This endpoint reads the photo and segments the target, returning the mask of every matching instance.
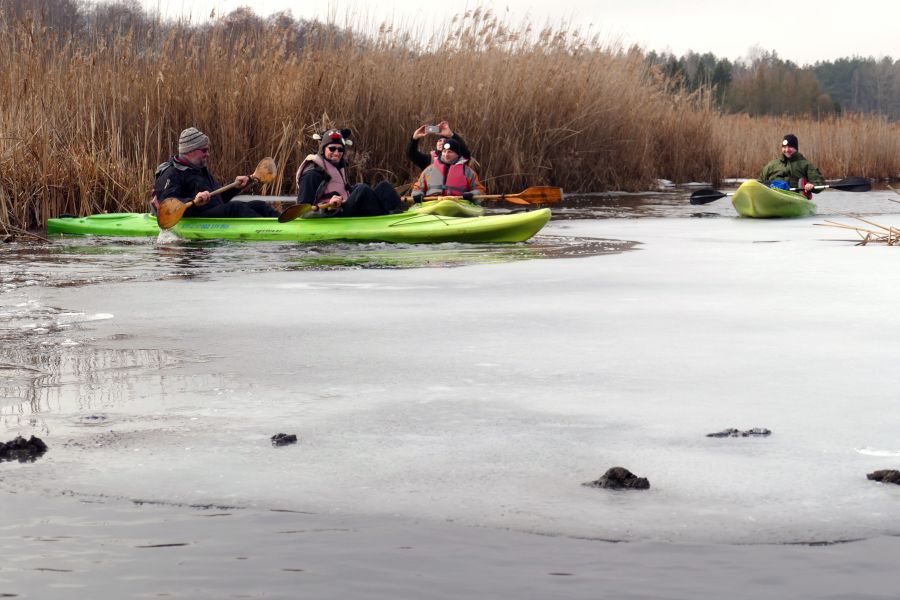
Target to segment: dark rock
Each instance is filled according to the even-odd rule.
[[[707,437],[725,438],[726,437],[748,437],[752,436],[757,437],[763,437],[771,435],[771,431],[765,428],[753,428],[748,430],[742,431],[732,428],[718,432],[707,434]]]
[[[20,462],[32,462],[45,453],[49,447],[39,438],[32,436],[28,441],[19,435],[14,440],[4,443],[0,442],[0,462],[17,460]]]
[[[609,469],[605,474],[598,479],[594,481],[583,483],[584,486],[611,489],[633,489],[640,490],[649,489],[650,485],[648,479],[642,477],[638,477],[627,469],[622,467],[614,467]]]
[[[281,446],[296,443],[297,441],[297,436],[294,434],[277,433],[271,437],[271,441],[273,446]]]
[[[900,485],[900,471],[896,470],[879,470],[867,475],[867,479],[887,483],[891,483]]]

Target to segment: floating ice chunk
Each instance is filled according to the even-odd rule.
[[[875,449],[870,447],[860,448],[854,449],[859,453],[864,455],[882,457],[900,457],[900,451],[890,450],[885,450]]]

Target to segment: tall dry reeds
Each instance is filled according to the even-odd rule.
[[[531,184],[552,184],[573,191],[649,189],[658,177],[678,181],[715,180],[726,174],[754,175],[781,134],[792,129],[805,141],[804,151],[845,144],[855,136],[826,140],[823,126],[820,142],[800,127],[771,122],[722,118],[694,97],[673,89],[645,66],[641,53],[607,47],[574,31],[509,27],[487,11],[475,10],[460,17],[430,36],[396,32],[388,24],[371,31],[357,23],[344,27],[305,24],[301,36],[293,19],[270,20],[265,27],[243,27],[235,18],[199,28],[151,21],[141,28],[97,28],[76,36],[46,26],[37,18],[0,15],[0,226],[36,226],[59,214],[144,210],[155,167],[173,153],[180,129],[194,125],[212,137],[211,169],[223,179],[249,172],[262,156],[273,155],[279,166],[278,176],[265,193],[294,194],[293,172],[313,146],[310,133],[329,124],[353,129],[352,176],[360,180],[388,179],[397,186],[417,176],[402,152],[411,132],[422,123],[447,119],[471,147],[479,171],[491,192],[516,191]],[[897,126],[861,118],[833,123],[845,132],[880,127],[896,140]],[[867,175],[884,176],[898,171],[896,151],[892,158]]]
[[[818,166],[827,179],[837,179],[852,176],[886,179],[900,176],[900,123],[889,121],[886,117],[855,115],[822,119],[787,117],[750,117],[746,115],[724,115],[714,120],[715,143],[722,149],[721,172],[724,177],[758,177],[763,165],[780,155],[780,144],[783,134],[792,133],[798,136],[801,153]]]

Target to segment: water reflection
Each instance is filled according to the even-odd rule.
[[[212,252],[208,245],[201,242],[186,242],[182,243],[155,244],[155,259],[158,267],[169,272],[167,278],[193,279],[204,274],[204,268],[212,258]]]
[[[563,204],[553,209],[554,219],[665,218],[681,218],[738,217],[728,196],[705,205],[693,205],[689,203],[690,194],[698,189],[712,187],[704,183],[680,186],[672,186],[660,191],[633,193],[616,192],[584,194],[566,194]],[[885,183],[875,183],[871,192],[861,193],[844,192],[830,189],[814,196],[818,216],[839,215],[849,213],[864,215],[888,214],[900,212],[900,196]],[[727,181],[716,187],[719,191],[727,193],[735,192],[741,181]]]
[[[221,381],[201,381],[177,373],[176,367],[205,359],[166,350],[140,348],[128,333],[98,339],[91,338],[83,325],[95,320],[111,318],[110,314],[86,314],[44,304],[28,288],[77,286],[180,279],[212,278],[221,274],[304,270],[433,268],[551,258],[562,258],[624,252],[635,244],[616,240],[539,236],[524,244],[446,244],[424,245],[374,243],[343,243],[319,244],[194,241],[118,238],[56,238],[52,245],[17,243],[0,248],[4,265],[0,285],[0,420],[11,426],[27,424],[37,430],[47,430],[46,423],[33,420],[35,415],[72,412],[87,413],[127,408],[141,402],[155,404],[166,397],[166,386],[177,385],[180,391],[207,390],[221,387]]]
[[[630,241],[541,235],[534,238],[527,244],[465,244],[453,243],[424,245],[406,244],[333,244],[298,247],[295,255],[287,259],[291,269],[300,270],[326,270],[356,268],[375,269],[388,269],[452,267],[474,264],[485,264],[554,258],[571,258],[624,252],[634,248],[635,243]]]
[[[168,350],[114,347],[131,345],[131,340],[117,336],[101,340],[88,339],[81,330],[82,324],[109,316],[69,312],[56,307],[43,306],[32,300],[5,307],[0,312],[0,339],[4,345],[0,353],[0,415],[5,421],[10,417],[47,412],[85,411],[120,407],[162,387],[167,369],[186,363],[204,359]]]
[[[10,244],[0,250],[5,267],[0,279],[0,294],[31,286],[65,287],[101,283],[202,278],[226,273],[351,268],[429,268],[553,258],[578,257],[626,251],[634,245],[629,242],[539,235],[526,243],[510,244],[466,244],[452,243],[427,245],[372,243],[303,244],[288,242],[182,241],[158,244],[156,238],[58,238],[50,246],[24,243]]]

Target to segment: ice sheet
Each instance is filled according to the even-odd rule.
[[[858,452],[859,448],[896,448],[899,279],[894,247],[854,246],[848,233],[813,226],[820,218],[785,221],[659,218],[551,222],[547,234],[640,241],[639,250],[616,255],[431,269],[225,273],[199,280],[121,282],[62,289],[26,288],[35,302],[86,315],[114,315],[109,319],[77,324],[78,374],[38,381],[31,404],[0,409],[7,433],[42,433],[52,451],[37,463],[9,468],[2,485],[130,498],[405,517],[601,539],[737,542],[786,542],[852,539],[900,532],[894,516],[900,488],[872,483],[865,473],[898,466],[895,457]],[[648,492],[613,492],[581,486],[613,466],[624,466],[652,482]],[[730,427],[772,429],[768,438],[707,438],[706,434]],[[299,444],[273,449],[267,438],[276,432],[297,433]],[[85,353],[85,345],[99,356],[129,356],[98,364]],[[882,215],[876,221],[900,225],[897,215]],[[221,261],[229,246],[208,249]]]

